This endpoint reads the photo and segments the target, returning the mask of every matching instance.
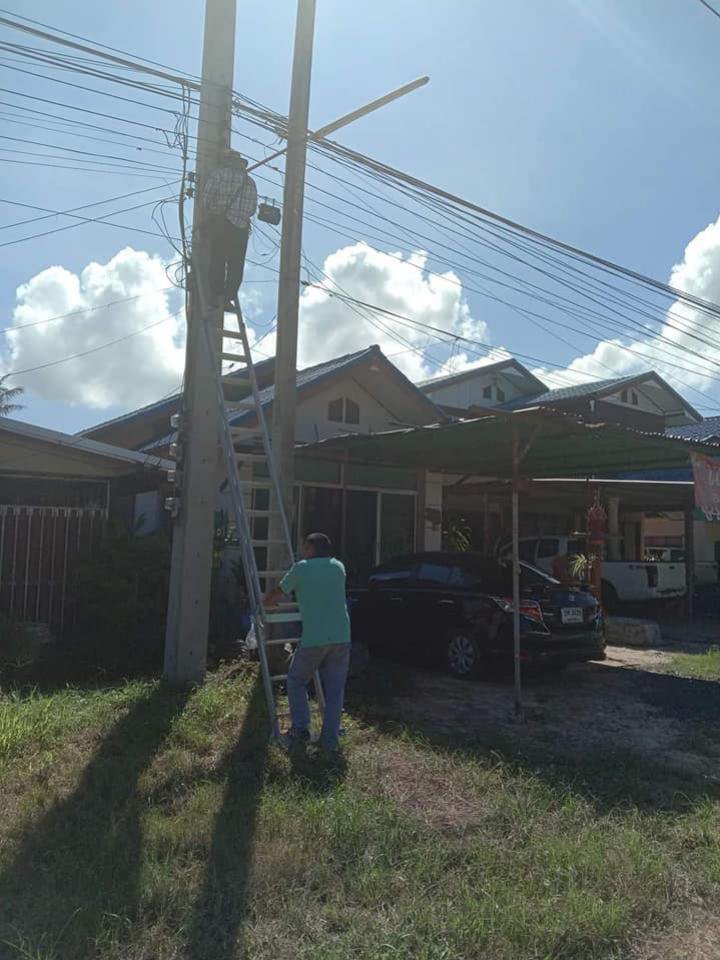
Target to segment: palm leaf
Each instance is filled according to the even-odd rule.
[[[0,378],[0,416],[7,416],[22,409],[24,405],[14,402],[24,394],[24,388],[20,387],[5,387],[5,380],[11,375],[7,374]]]

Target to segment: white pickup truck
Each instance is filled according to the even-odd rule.
[[[685,564],[666,562],[623,562],[603,560],[601,573],[603,601],[609,611],[620,602],[635,602],[678,598],[686,594]],[[587,548],[584,540],[563,535],[550,535],[540,537],[520,538],[520,558],[552,574],[555,560],[559,557],[572,557],[586,553]],[[509,546],[505,545],[502,552],[507,552]]]

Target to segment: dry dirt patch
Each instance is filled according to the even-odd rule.
[[[480,824],[486,813],[485,791],[479,789],[473,778],[450,757],[419,749],[406,741],[392,746],[384,743],[382,751],[378,751],[371,742],[355,753],[364,762],[358,765],[364,771],[365,787],[370,793],[392,799],[416,819],[433,829],[446,834],[462,834]]]
[[[720,918],[698,911],[685,918],[656,937],[652,937],[636,949],[631,956],[632,960],[720,960]]]
[[[506,735],[518,745],[551,750],[570,757],[585,755],[594,748],[628,750],[656,764],[661,756],[662,762],[681,770],[702,775],[714,780],[717,776],[717,760],[700,752],[693,753],[692,742],[697,732],[692,722],[648,701],[643,695],[642,686],[671,656],[663,651],[613,647],[608,649],[608,659],[603,662],[575,665],[562,674],[531,677],[524,684],[524,722],[518,723],[514,718],[512,685],[506,681],[465,682],[437,673],[417,671],[413,693],[395,702],[393,710],[421,729],[446,735],[481,736],[488,732]]]

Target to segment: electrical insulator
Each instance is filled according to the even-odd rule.
[[[190,171],[189,173],[188,171],[187,178],[188,182],[193,183],[196,181],[196,174],[194,171]]]
[[[194,189],[192,187],[188,187],[185,191],[185,196],[188,198],[193,198],[195,193]]]
[[[182,445],[177,442],[172,442],[169,446],[169,458],[176,461],[180,461],[182,454]]]
[[[182,474],[178,469],[172,468],[174,469],[168,469],[167,474],[167,479],[170,484],[174,486],[179,488],[181,486]]]
[[[183,422],[182,413],[176,413],[170,416],[170,425],[172,429],[179,430],[182,428]]]
[[[167,497],[164,501],[164,509],[170,514],[172,518],[176,518],[179,514],[180,508],[180,499],[176,497]]]

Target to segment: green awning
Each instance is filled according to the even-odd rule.
[[[519,474],[525,478],[601,476],[631,470],[688,467],[691,451],[720,456],[720,446],[658,434],[650,434],[613,424],[589,424],[561,412],[539,408],[473,419],[366,435],[342,436],[321,441],[303,448],[314,456],[345,457],[355,462],[424,468],[432,471],[510,479],[513,474],[513,452],[516,442],[522,456]]]

